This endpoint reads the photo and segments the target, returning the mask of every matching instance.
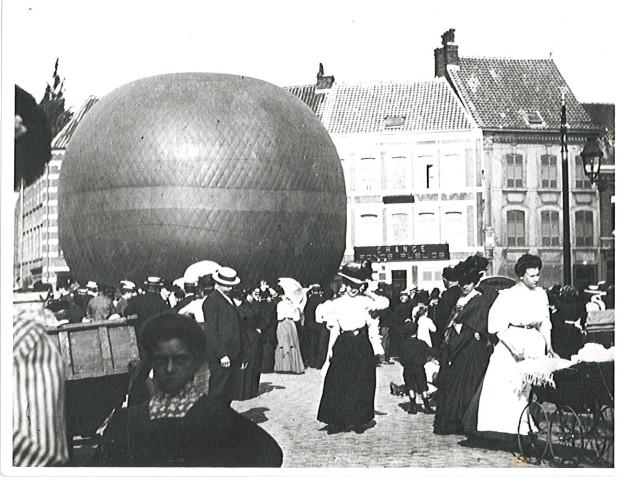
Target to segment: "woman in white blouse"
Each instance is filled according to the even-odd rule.
[[[545,355],[555,356],[551,343],[551,326],[547,293],[538,286],[542,263],[538,256],[525,254],[518,261],[515,267],[515,273],[521,280],[514,286],[500,292],[489,313],[488,322],[488,331],[496,335],[499,341],[495,347],[488,366],[482,386],[479,402],[477,428],[478,434],[498,437],[507,440],[512,440],[518,429],[518,424],[521,413],[528,401],[529,387],[522,390],[522,373],[519,365],[522,360],[541,357]]]
[[[331,330],[331,342],[332,348],[327,363],[322,396],[319,407],[317,419],[328,425],[327,430],[329,434],[352,430],[361,434],[374,416],[374,402],[376,383],[376,363],[373,355],[384,354],[379,335],[379,319],[372,316],[372,312],[388,308],[388,299],[367,291],[370,270],[355,268],[348,263],[340,272],[345,288],[345,293],[328,304],[327,325]]]

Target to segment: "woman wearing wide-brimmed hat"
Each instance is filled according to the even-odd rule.
[[[204,367],[206,338],[203,330],[195,319],[171,312],[154,316],[144,324],[141,341],[147,364],[154,371],[155,394],[145,403],[116,411],[106,428],[93,461],[94,466],[153,467],[280,467],[282,462],[282,452],[276,441],[261,428],[229,407],[226,403],[203,393],[195,384],[196,373]]]
[[[371,274],[370,268],[347,264],[340,273],[346,292],[340,297],[330,302],[328,315],[332,349],[324,369],[326,369],[322,396],[319,407],[317,419],[321,422],[328,424],[327,430],[329,434],[349,430],[361,433],[374,417],[374,402],[376,383],[376,364],[374,356],[384,354],[379,335],[379,320],[372,317],[371,312],[388,308],[388,299],[367,291],[368,282]]]

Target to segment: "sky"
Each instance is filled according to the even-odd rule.
[[[133,80],[163,73],[194,71],[238,74],[258,78],[280,86],[314,84],[320,61],[324,64],[325,75],[334,75],[337,82],[349,83],[432,79],[434,75],[433,50],[441,46],[441,34],[453,27],[460,56],[523,58],[553,58],[578,100],[584,102],[615,103],[616,91],[612,68],[616,60],[615,9],[611,0],[588,0],[584,2],[545,0],[494,1],[306,0],[217,0],[148,0],[2,0],[2,78],[4,85],[16,83],[40,100],[52,76],[55,59],[60,58],[59,74],[65,79],[67,105],[77,110],[90,95],[102,96]]]

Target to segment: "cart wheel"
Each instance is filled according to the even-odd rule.
[[[613,408],[606,406],[592,411],[585,414],[579,414],[584,429],[585,435],[584,445],[585,451],[585,457],[584,461],[594,465],[601,465],[605,466],[613,462],[613,451],[609,452],[613,447]]]
[[[591,440],[598,455],[597,462],[606,465],[613,466],[614,462],[614,416],[613,407],[609,406],[606,406],[601,409],[596,426],[596,431],[594,432]]]
[[[548,451],[549,441],[549,423],[547,415],[542,406],[536,402],[529,402],[523,410],[519,420],[518,429],[518,442],[522,459],[528,463],[537,464],[541,463]]]
[[[559,407],[551,416],[550,423],[550,447],[552,454],[552,466],[557,467],[575,467],[579,465],[584,451],[584,444],[585,432],[579,417],[570,406]]]

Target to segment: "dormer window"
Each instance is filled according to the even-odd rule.
[[[524,113],[524,118],[528,125],[533,126],[541,126],[545,123],[543,119],[540,115],[538,111],[536,112],[528,112]]]
[[[405,116],[392,115],[390,116],[386,116],[384,119],[384,124],[385,128],[394,128],[403,126],[406,118]]]

